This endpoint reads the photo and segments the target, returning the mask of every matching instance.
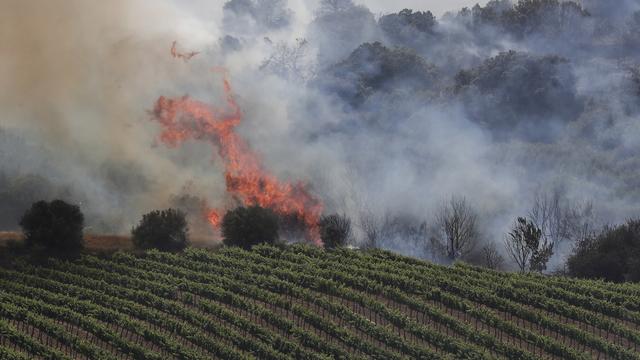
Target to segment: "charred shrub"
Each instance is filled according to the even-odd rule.
[[[222,227],[223,243],[228,246],[236,246],[249,249],[254,245],[264,243],[271,244],[275,243],[278,238],[278,217],[272,210],[255,205],[250,207],[239,207],[229,211],[223,216]]]
[[[55,200],[50,202],[43,201],[39,201],[33,204],[25,213],[21,218],[20,222],[25,238],[25,245],[30,248],[41,249],[53,252],[62,255],[69,255],[78,253],[83,247],[83,236],[84,216],[78,206],[67,203],[61,200]]]
[[[352,231],[351,220],[345,215],[332,214],[322,218],[319,223],[321,238],[324,244],[325,248],[335,248],[343,246],[351,239]]]
[[[182,251],[188,244],[188,227],[185,213],[179,210],[169,208],[165,210],[156,210],[144,215],[142,219],[138,225],[131,230],[133,242],[136,248],[144,250],[153,248],[163,251]]]

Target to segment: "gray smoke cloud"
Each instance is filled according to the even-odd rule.
[[[10,0],[2,6],[0,39],[0,72],[4,78],[0,96],[2,139],[0,143],[3,174],[14,187],[28,191],[19,179],[26,176],[37,176],[52,187],[68,189],[48,193],[46,198],[61,196],[80,202],[89,214],[89,222],[95,231],[125,232],[141,213],[166,202],[168,194],[180,191],[181,183],[195,177],[194,173],[180,171],[177,161],[151,148],[155,135],[146,113],[160,92],[184,94],[191,85],[181,80],[192,78],[183,64],[176,64],[169,55],[169,47],[173,39],[183,40],[182,46],[200,45],[213,40],[214,32],[185,17],[185,13],[168,2],[140,1],[115,1],[107,3],[76,1],[27,2]],[[5,218],[16,226],[15,219],[34,196],[29,196]]]
[[[223,103],[218,76],[209,70],[213,65],[227,68],[245,118],[238,131],[263,158],[265,166],[282,180],[305,181],[325,203],[327,213],[346,213],[356,225],[356,239],[364,239],[363,214],[389,220],[395,230],[378,245],[410,255],[438,259],[428,238],[437,235],[434,218],[442,202],[454,196],[463,196],[479,213],[481,244],[500,243],[517,216],[527,216],[539,194],[560,193],[566,208],[592,203],[594,224],[617,222],[640,214],[640,183],[635,175],[640,169],[640,85],[637,56],[640,45],[633,36],[640,28],[637,1],[627,1],[613,7],[603,0],[561,4],[557,7],[523,9],[501,0],[473,8],[467,3],[417,1],[405,4],[376,1],[278,1],[235,0],[226,2],[118,1],[103,4],[63,1],[38,4],[13,0],[0,18],[5,30],[0,35],[0,73],[10,86],[2,89],[2,167],[7,183],[15,184],[15,178],[36,175],[50,183],[45,194],[82,200],[97,230],[126,232],[142,213],[161,206],[176,205],[196,213],[202,200],[215,204],[227,201],[220,165],[208,146],[194,142],[174,150],[153,143],[160,129],[148,120],[147,111],[159,95],[178,96],[186,94],[218,105]],[[201,51],[189,62],[177,61],[168,54],[173,39],[181,49]],[[552,266],[560,266],[572,244],[558,246]],[[198,232],[213,236],[201,223]]]

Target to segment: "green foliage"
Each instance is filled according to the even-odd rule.
[[[278,238],[278,234],[279,228],[277,215],[270,209],[255,205],[248,207],[241,207],[228,211],[224,216],[222,222],[222,227],[223,243],[228,246],[239,246],[248,249],[257,244],[263,243],[274,244]]]
[[[14,230],[19,219],[23,212],[30,208],[33,203],[43,199],[67,198],[74,197],[71,189],[55,185],[50,181],[42,176],[34,175],[10,175],[0,172],[0,213],[0,230]],[[7,140],[0,137],[0,142]]]
[[[327,68],[325,76],[318,80],[322,86],[339,95],[354,107],[360,105],[371,95],[379,91],[394,92],[408,89],[428,93],[438,85],[440,80],[440,75],[435,67],[427,62],[413,50],[405,48],[389,48],[378,42],[362,44],[356,49],[344,60]]]
[[[155,210],[149,213],[145,214],[139,224],[131,230],[133,244],[139,249],[156,249],[164,251],[181,251],[189,244],[188,233],[188,226],[185,213],[179,210],[169,208],[165,210]]]
[[[553,254],[553,243],[549,243],[545,238],[543,242],[542,230],[536,226],[533,222],[519,216],[512,230],[505,240],[506,247],[509,253],[518,266],[521,272],[528,270],[540,272],[546,270],[546,265],[548,261]]]
[[[115,348],[126,357],[152,359],[176,358],[202,360],[212,357],[237,360],[253,357],[266,360],[346,358],[492,359],[497,358],[528,360],[551,357],[576,360],[594,357],[637,360],[640,335],[634,328],[640,324],[639,305],[640,287],[635,284],[617,285],[601,282],[495,272],[462,264],[445,267],[379,250],[355,251],[341,248],[328,252],[313,246],[298,245],[286,247],[259,245],[248,251],[231,246],[217,251],[190,249],[181,254],[153,251],[138,256],[122,252],[108,258],[85,255],[74,261],[50,260],[45,267],[17,260],[11,268],[0,268],[0,333],[8,340],[0,344],[0,358],[19,359],[38,357],[60,359],[81,357],[111,359]],[[67,331],[60,323],[74,323],[74,331]]]
[[[61,200],[56,200],[49,202],[43,201],[39,201],[33,204],[30,209],[26,211],[20,221],[21,226],[25,237],[25,243],[27,247],[44,249],[55,253],[64,254],[73,254],[79,252],[83,246],[83,235],[84,217],[78,206],[67,203]]]
[[[580,241],[567,261],[569,275],[585,278],[597,278],[615,282],[630,281],[640,281],[640,220],[630,220],[625,224],[614,227],[608,227],[596,236]]]
[[[383,32],[392,40],[401,44],[412,45],[418,45],[420,42],[428,39],[430,35],[434,35],[437,22],[436,17],[429,11],[424,12],[418,11],[415,12],[409,9],[405,9],[396,14],[390,14],[382,16],[379,20],[379,25]]]
[[[486,126],[500,137],[511,137],[515,132],[532,141],[546,132],[557,131],[557,123],[549,119],[562,119],[566,122],[577,117],[582,112],[584,105],[576,92],[576,78],[567,59],[557,56],[538,56],[510,50],[488,59],[478,66],[458,72],[454,80],[454,91],[466,105],[470,116],[473,120]]]
[[[324,216],[319,223],[321,238],[324,244],[325,248],[335,248],[345,246],[351,238],[352,234],[351,220],[345,215],[331,214],[333,215]]]
[[[517,38],[521,38],[536,34],[548,36],[558,35],[559,33],[574,31],[581,26],[581,21],[591,15],[578,2],[572,1],[548,0],[520,0],[514,4],[507,0],[492,0],[484,7],[477,5],[472,9],[473,25],[492,25],[503,29]],[[460,14],[467,15],[468,10]]]

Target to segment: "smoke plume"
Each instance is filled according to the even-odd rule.
[[[552,196],[575,227],[588,220],[594,227],[640,215],[640,141],[640,67],[636,59],[640,49],[640,8],[636,1],[621,1],[613,5],[606,0],[517,2],[498,0],[467,8],[448,2],[413,1],[413,9],[389,8],[389,2],[339,0],[197,1],[186,4],[176,1],[58,1],[38,2],[9,0],[0,16],[0,75],[5,80],[0,97],[3,112],[0,136],[1,182],[16,191],[1,193],[12,205],[1,210],[14,219],[30,198],[17,199],[8,193],[28,193],[80,201],[94,231],[126,232],[144,211],[167,206],[185,207],[201,235],[214,239],[215,232],[200,223],[203,210],[230,206],[224,159],[211,152],[211,142],[185,141],[175,150],[157,144],[163,129],[151,112],[159,96],[175,99],[185,96],[213,108],[226,105],[220,74],[210,71],[214,67],[225,68],[244,119],[233,130],[255,153],[263,168],[281,183],[305,183],[305,190],[322,201],[326,213],[344,213],[352,219],[356,239],[363,245],[372,222],[385,229],[376,245],[414,256],[439,259],[429,239],[440,235],[434,219],[442,203],[453,196],[464,198],[478,212],[479,248],[491,243],[499,245],[517,216],[529,216],[539,199]],[[560,266],[578,231],[559,240],[552,266]]]

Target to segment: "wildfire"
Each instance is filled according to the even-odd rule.
[[[181,59],[186,62],[188,61],[195,56],[199,54],[199,52],[194,51],[186,53],[182,53],[177,51],[177,41],[173,41],[171,49],[170,51],[171,55],[175,58]]]
[[[297,215],[307,226],[309,239],[318,245],[323,245],[319,235],[318,222],[323,209],[323,203],[310,193],[304,183],[283,183],[264,169],[257,155],[235,131],[235,127],[242,121],[242,112],[233,95],[232,89],[226,73],[222,72],[226,105],[226,109],[213,106],[186,96],[172,99],[162,96],[156,102],[152,113],[154,118],[163,128],[159,140],[170,147],[176,147],[188,139],[209,142],[224,162],[226,188],[228,192],[236,197],[245,205],[258,205],[271,209],[281,215]],[[216,228],[220,227],[223,209],[209,209],[206,215],[208,221]]]

